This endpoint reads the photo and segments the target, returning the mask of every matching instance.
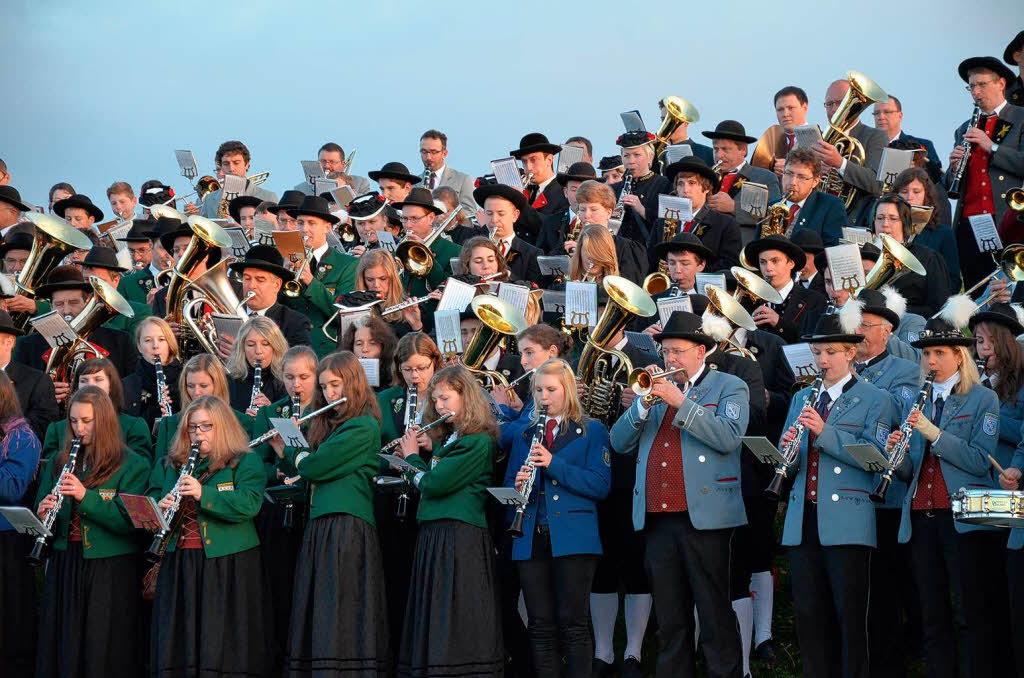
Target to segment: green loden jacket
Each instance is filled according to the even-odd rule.
[[[322,260],[318,264],[312,280],[308,285],[301,284],[301,294],[296,297],[289,297],[282,293],[279,298],[283,304],[309,318],[312,324],[310,335],[311,346],[319,357],[323,357],[336,350],[337,346],[335,342],[328,339],[322,329],[323,324],[336,312],[334,304],[339,295],[355,290],[358,259],[329,247]]]
[[[439,449],[435,449],[429,466],[418,454],[410,455],[406,460],[418,470],[407,472],[407,477],[419,491],[421,495],[417,518],[420,522],[442,519],[454,519],[482,528],[487,528],[485,510],[488,494],[487,489],[492,480],[493,469],[494,441],[490,436],[481,433],[464,436]]]

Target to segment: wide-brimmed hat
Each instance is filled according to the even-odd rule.
[[[823,252],[825,248],[821,236],[816,230],[810,229],[800,229],[791,235],[791,241],[806,253],[813,255]]]
[[[691,252],[699,257],[705,262],[710,262],[714,257],[714,252],[709,248],[705,246],[699,237],[692,233],[684,233],[680,232],[673,239],[667,242],[660,242],[651,249],[655,259],[663,259],[671,252],[681,252],[686,251]]]
[[[654,335],[653,339],[658,342],[668,339],[683,339],[704,345],[706,348],[710,348],[718,343],[713,338],[703,332],[703,323],[701,317],[693,313],[682,311],[675,311],[671,315],[660,333]]]
[[[1024,47],[1024,30],[1022,30],[1011,40],[1004,51],[1003,60],[1004,58],[1005,63],[1012,67],[1016,67],[1017,65],[1013,60],[1013,53]]]
[[[84,267],[100,268],[123,273],[130,269],[121,266],[118,261],[116,252],[109,247],[98,245],[94,245],[88,252],[80,265]]]
[[[578,162],[569,166],[565,172],[559,172],[556,176],[556,180],[560,185],[565,186],[570,181],[577,181],[581,182],[589,180],[597,180],[597,174],[594,168],[590,163],[584,162]]]
[[[304,215],[316,217],[324,220],[332,224],[337,224],[341,219],[330,212],[327,199],[317,196],[306,196],[298,207],[294,208],[289,208],[286,212],[295,219],[300,215]]]
[[[757,139],[746,134],[744,126],[740,122],[733,120],[724,120],[718,124],[713,132],[703,131],[702,135],[710,139],[722,139],[731,140],[746,144],[755,143]]]
[[[361,195],[353,199],[346,208],[349,218],[353,220],[367,220],[373,218],[383,210],[387,204],[386,198],[375,190]]]
[[[9,334],[15,336],[21,336],[25,334],[24,330],[15,326],[8,312],[0,309],[0,334]]]
[[[54,213],[62,218],[65,218],[65,210],[69,207],[75,207],[84,209],[97,221],[103,219],[104,214],[102,210],[94,204],[88,196],[81,194],[75,194],[54,204],[53,209]]]
[[[0,201],[11,205],[21,212],[26,212],[31,211],[32,207],[22,201],[19,191],[11,185],[0,185]]]
[[[412,174],[409,170],[407,166],[399,162],[389,162],[384,164],[380,170],[372,171],[368,172],[368,176],[372,180],[379,182],[380,179],[390,179],[416,184],[420,182],[422,177]]]
[[[34,238],[31,234],[23,232],[12,232],[7,235],[0,244],[0,258],[4,257],[10,250],[19,250],[30,251],[34,242]]]
[[[186,224],[173,219],[158,219],[158,238],[162,247],[170,254],[173,250],[174,241],[180,237],[193,237],[193,230]]]
[[[879,290],[869,289],[863,289],[857,294],[856,299],[863,302],[862,314],[870,314],[879,316],[883,318],[892,325],[894,330],[899,327],[900,319],[900,315],[893,309],[889,307],[890,301],[886,294]]]
[[[276,215],[282,210],[286,210],[293,207],[299,206],[306,195],[301,191],[292,189],[284,191],[280,199],[276,205],[268,207],[269,212]]]
[[[80,290],[87,293],[92,293],[92,287],[84,277],[79,267],[75,265],[65,265],[54,268],[47,277],[45,284],[36,288],[35,293],[38,298],[50,299],[56,291],[71,290]]]
[[[1015,336],[1024,334],[1024,308],[1017,304],[994,303],[985,311],[974,314],[969,321],[970,331],[974,333],[976,325],[982,322],[993,322],[1004,326]]]
[[[651,143],[656,139],[655,135],[644,130],[637,130],[635,131],[629,131],[622,134],[616,139],[615,143],[624,149],[635,148]]]
[[[253,268],[265,271],[277,276],[284,280],[289,280],[294,278],[295,273],[284,266],[283,254],[275,247],[268,245],[253,245],[246,253],[243,260],[228,264],[231,270],[241,273],[246,269]]]
[[[509,152],[512,157],[520,158],[524,155],[535,152],[542,152],[552,154],[558,154],[561,150],[561,146],[557,144],[552,144],[544,134],[537,132],[527,134],[521,138],[519,148],[514,149]]]
[[[117,238],[118,241],[127,242],[150,242],[156,236],[152,233],[158,225],[157,220],[137,218],[133,220],[132,226],[126,235],[122,238]]]
[[[423,188],[413,188],[404,201],[393,203],[395,209],[400,210],[405,206],[417,206],[422,207],[438,215],[443,213],[443,210],[437,207],[434,203],[432,195],[429,189]]]
[[[601,158],[598,165],[598,170],[603,173],[618,168],[624,168],[624,164],[620,154],[613,156],[606,156]]]
[[[519,212],[524,212],[528,206],[527,200],[524,194],[520,191],[512,187],[502,184],[491,184],[477,187],[473,193],[474,200],[482,209],[487,198],[492,197],[500,197],[512,203]]]
[[[775,250],[781,251],[794,261],[794,271],[802,270],[806,262],[806,253],[789,239],[780,235],[770,235],[763,238],[751,241],[744,248],[747,260],[752,262],[756,261],[759,255],[764,251]]]
[[[240,212],[243,207],[255,207],[263,202],[260,198],[250,195],[240,195],[228,202],[228,208],[229,214],[232,220],[237,223],[241,222]]]
[[[717,193],[721,184],[721,179],[703,160],[695,156],[687,156],[678,161],[667,166],[664,171],[664,175],[668,179],[670,186],[674,186],[676,177],[680,172],[688,172],[697,174],[708,180],[712,185],[711,194]]]
[[[991,71],[995,73],[1000,77],[1004,78],[1008,86],[1017,77],[1005,64],[995,57],[987,56],[969,57],[961,62],[958,67],[958,73],[964,82],[969,82],[969,71],[976,68],[983,68]]]
[[[138,203],[146,207],[168,202],[171,198],[175,197],[175,193],[172,187],[166,185],[160,181],[155,179],[146,181],[140,188]]]
[[[949,298],[945,304],[936,315],[928,319],[924,330],[919,333],[918,340],[911,343],[914,348],[922,348],[934,346],[963,346],[968,347],[974,344],[974,339],[964,335],[963,328],[967,326],[971,317],[976,312],[977,307],[968,295],[956,295]]]
[[[823,314],[818,319],[813,332],[808,335],[802,335],[801,340],[808,343],[861,343],[865,338],[855,332],[861,321],[861,304],[854,301],[848,301],[846,305],[837,312]]]

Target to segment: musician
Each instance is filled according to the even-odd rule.
[[[920,246],[928,247],[941,255],[945,263],[949,279],[949,290],[954,291],[960,290],[962,286],[960,270],[960,259],[955,236],[950,225],[942,220],[940,206],[935,186],[927,170],[919,167],[911,167],[899,174],[893,183],[892,192],[900,196],[912,207],[933,207],[929,220],[913,237],[913,241]]]
[[[619,235],[612,235],[608,227],[615,205],[614,194],[611,188],[596,181],[591,180],[582,183],[577,190],[576,195],[578,214],[586,226],[581,230],[577,245],[570,256],[570,276],[577,281],[584,276],[591,261],[600,259],[597,264],[606,268],[605,274],[621,275],[638,284],[644,279],[648,269],[646,252],[642,244]],[[614,257],[618,273],[612,273],[608,260],[609,256]],[[572,270],[574,260],[579,267],[580,277],[573,277]]]
[[[393,256],[385,250],[372,250],[360,257],[356,272],[355,291],[366,291],[374,294],[377,299],[383,299],[383,304],[379,305],[378,309],[394,306],[408,299],[403,294],[401,279]],[[398,312],[392,312],[382,318],[390,325],[395,335],[400,337],[411,331],[423,331],[423,315],[420,305],[412,305]]]
[[[546,361],[557,358],[567,359],[572,350],[573,341],[571,336],[547,324],[540,323],[529,326],[516,336],[516,344],[524,376],[542,365]],[[520,400],[515,390],[496,389],[492,395],[502,412],[500,448],[507,452],[511,449],[514,433],[523,429],[533,420],[535,406],[532,390],[525,401]]]
[[[469,215],[474,213],[478,206],[472,199],[473,187],[473,178],[466,174],[453,169],[446,164],[448,153],[447,145],[448,137],[444,133],[431,128],[423,133],[419,141],[419,154],[424,167],[423,186],[432,191],[440,187],[449,187],[454,190],[458,198],[458,204],[462,205],[465,213]]]
[[[9,314],[5,311],[0,310],[0,371],[4,372],[13,383],[21,409],[37,437],[43,438],[47,426],[58,418],[59,414],[55,398],[53,382],[41,371],[30,367],[22,363],[12,360],[12,354],[15,349],[17,339],[24,335],[24,331],[14,325]]]
[[[868,676],[869,659],[867,624],[871,553],[876,544],[875,508],[866,496],[874,487],[875,477],[862,469],[844,446],[867,443],[881,450],[894,418],[888,394],[856,377],[851,371],[862,336],[855,331],[862,324],[858,306],[847,304],[839,312],[821,316],[812,334],[801,337],[810,344],[823,381],[818,392],[806,387],[794,396],[786,421],[786,430],[779,443],[780,450],[796,444],[795,475],[781,545],[791,547],[789,554],[797,631],[806,676],[832,676],[839,666],[844,676]],[[797,423],[804,428],[798,439]]]
[[[664,292],[654,295],[655,300],[673,295],[700,295],[696,283],[697,275],[704,272],[708,262],[714,258],[714,252],[704,244],[700,238],[692,232],[679,232],[671,241],[660,242],[652,248],[653,259],[659,264],[664,260],[672,287]]]
[[[718,124],[713,132],[703,131],[702,135],[713,140],[714,158],[721,174],[721,189],[707,198],[709,207],[719,213],[733,215],[740,226],[754,226],[760,219],[743,210],[736,204],[742,183],[747,180],[767,186],[768,190],[768,204],[772,204],[781,199],[779,180],[772,171],[746,163],[748,146],[758,140],[753,137],[747,136],[743,125],[736,120],[725,120]]]
[[[233,140],[224,142],[219,147],[215,154],[215,165],[218,178],[222,180],[225,176],[230,175],[246,178],[250,170],[251,153],[242,141]],[[199,214],[208,218],[216,218],[221,217],[221,204],[223,197],[223,188],[210,193],[203,198],[201,206],[197,207],[193,202],[185,203],[184,212],[189,215]],[[246,181],[247,192],[263,201],[277,202],[277,195],[257,185],[252,185]]]
[[[347,171],[355,150],[346,160],[346,155],[342,147],[334,142],[326,142],[319,148],[317,156],[322,169],[325,174],[342,171]],[[350,184],[356,195],[367,193],[370,189],[368,180],[363,177],[349,174]],[[298,191],[305,195],[312,195],[315,187],[307,181],[303,181],[295,186],[294,190]]]
[[[157,578],[153,607],[150,664],[154,673],[167,675],[206,674],[271,676],[274,639],[270,603],[265,593],[263,564],[254,520],[261,506],[266,478],[259,456],[247,450],[248,437],[225,402],[214,396],[200,396],[181,412],[181,425],[166,458],[153,468],[147,492],[164,512],[175,503],[175,487],[182,500],[175,517]],[[198,443],[198,459],[192,475],[181,475],[181,468],[189,457],[192,445]]]
[[[129,183],[122,181],[117,181],[107,188],[106,195],[115,217],[122,222],[134,218],[136,209],[138,204],[134,191]]]
[[[51,187],[48,193],[49,211],[51,214],[55,214],[55,204],[78,193],[71,184],[64,182],[58,182]],[[20,196],[12,186],[7,189],[0,189],[0,194],[7,197],[2,201],[17,208],[21,202]],[[23,212],[30,211],[30,207],[25,209],[19,210]],[[15,201],[13,204],[11,198]]]
[[[448,238],[453,242],[460,245],[470,238],[478,236],[487,236],[487,230],[485,226],[475,224],[473,220],[476,212],[476,207],[474,212],[461,211],[453,216],[453,220],[447,228],[445,232]],[[447,219],[459,205],[459,196],[452,187],[442,186],[432,192],[433,199],[446,210],[440,217],[441,221]]]
[[[607,430],[601,422],[585,418],[577,396],[576,382],[571,367],[564,360],[554,359],[541,364],[533,378],[534,399],[547,415],[534,415],[533,425],[519,434],[513,445],[504,484],[522,493],[525,481],[535,475],[522,526],[524,537],[514,540],[512,555],[517,567],[528,615],[532,663],[536,676],[561,676],[562,654],[566,656],[566,676],[590,676],[593,649],[588,626],[590,587],[601,550],[595,503],[607,495],[610,485],[610,455]]]
[[[429,464],[420,456],[417,429],[407,430],[396,453],[415,468],[405,475],[422,496],[417,513],[421,529],[415,547],[398,667],[399,675],[438,673],[454,669],[484,675],[500,675],[504,664],[502,633],[499,621],[497,583],[494,577],[494,551],[485,516],[488,486],[492,478],[495,442],[499,433],[486,396],[471,372],[459,365],[437,371],[426,392],[425,423],[451,412],[451,420],[430,431],[435,450]]]
[[[94,276],[106,282],[115,289],[119,287],[123,276],[128,270],[120,265],[115,251],[107,246],[95,245],[88,252],[80,264],[82,275],[86,280]],[[133,317],[129,318],[119,313],[104,324],[106,328],[123,332],[133,338],[140,323],[146,318],[152,316],[152,308],[144,302],[126,300],[134,313]]]
[[[710,167],[714,162],[713,150],[709,147],[693,140],[688,137],[688,130],[689,122],[683,121],[675,129],[668,140],[668,145],[688,145],[691,149],[692,155],[701,159]],[[664,104],[664,100],[660,99],[658,102],[660,121],[664,122],[668,112]]]
[[[1003,61],[1012,68],[1017,67],[1018,75],[1010,81],[1007,81],[1006,94],[1007,101],[1016,106],[1024,106],[1024,48],[1024,31],[1020,31],[1010,42],[1004,50]]]
[[[166,203],[173,207],[176,207],[176,200],[171,199],[175,197],[173,188],[156,179],[152,179],[146,181],[141,184],[138,198],[138,203],[143,206],[142,212],[143,218],[150,218],[151,214],[148,208],[156,204],[162,204]]]
[[[421,183],[421,177],[412,174],[404,163],[397,162],[389,162],[384,164],[380,170],[368,172],[369,179],[377,182],[382,195],[393,204],[402,202],[408,197],[414,185]]]
[[[403,202],[393,203],[395,209],[401,211],[402,221],[409,239],[422,242],[427,240],[438,225],[435,221],[442,210],[435,205],[429,190],[422,188],[414,188]],[[429,248],[434,257],[433,265],[425,277],[414,276],[406,272],[406,293],[411,297],[425,296],[429,290],[436,289],[452,274],[450,259],[459,257],[460,247],[454,243],[441,237],[435,237]]]
[[[133,270],[121,276],[117,289],[127,301],[146,304],[150,293],[155,287],[154,281],[160,270],[154,254],[154,237],[151,230],[160,222],[144,219],[135,219],[128,233],[122,238],[117,239],[124,243],[131,256],[133,266]],[[151,307],[146,313],[152,313]]]
[[[157,221],[157,227],[153,232],[164,251],[170,254],[175,267],[187,250],[195,235],[188,224],[174,219],[160,217]],[[188,272],[191,279],[197,278],[219,262],[222,254],[220,248],[211,248],[207,256],[196,262]],[[153,296],[153,313],[171,321],[175,312],[182,309],[167,309],[166,298],[169,284],[165,284]],[[182,352],[189,353],[183,345]],[[188,299],[188,292],[184,298]],[[180,337],[180,325],[178,331]]]
[[[744,248],[748,261],[757,261],[761,275],[784,299],[780,305],[766,303],[755,308],[751,315],[759,328],[778,335],[787,343],[795,343],[803,333],[804,328],[812,327],[826,304],[825,296],[795,283],[794,274],[804,267],[806,253],[784,236],[772,235],[751,242]]]
[[[376,231],[385,231],[390,232],[396,242],[400,241],[402,230],[401,218],[398,212],[389,204],[384,196],[376,192],[369,192],[354,199],[347,207],[348,218],[353,222],[360,239],[360,243],[348,251],[352,256],[361,257],[366,251],[380,247]]]
[[[3,272],[15,276],[22,270],[31,250],[34,238],[32,233],[12,229],[0,242],[0,259],[3,265]]]
[[[497,372],[510,382],[518,378],[524,373],[519,356],[513,353],[507,352],[499,343],[485,359],[480,369]],[[471,340],[484,325],[482,321],[469,307],[460,314],[460,327],[463,347],[468,346]]]
[[[229,401],[232,408],[243,411],[251,417],[255,417],[258,408],[268,405],[286,395],[281,379],[281,361],[289,345],[277,325],[268,318],[253,316],[239,329],[239,336],[225,362],[225,370],[228,378]],[[257,388],[254,380],[256,366],[260,366],[261,382]]]
[[[243,229],[247,239],[251,241],[255,239],[255,232],[254,234],[256,208],[265,201],[255,196],[247,195],[240,195],[228,202],[228,213],[232,221]]]
[[[959,187],[960,194],[954,218],[965,286],[971,286],[990,271],[989,257],[979,255],[978,246],[969,223],[969,216],[991,213],[996,224],[1000,223],[1007,209],[1005,198],[1008,191],[1024,184],[1024,110],[1007,102],[1005,96],[1006,85],[1014,79],[1013,72],[994,57],[970,57],[959,64],[958,71],[981,114],[977,127],[968,129],[969,122],[960,125],[954,133],[954,147],[949,158],[949,167],[945,176],[945,187],[950,187],[964,153],[962,143],[969,141],[971,150]]]
[[[782,172],[782,192],[789,195],[786,203],[789,210],[789,233],[804,229],[816,230],[820,235],[826,247],[838,244],[842,234],[842,228],[847,225],[845,207],[839,198],[817,190],[821,177],[821,166],[816,156],[810,149],[798,148],[786,155],[784,168]]]
[[[950,296],[949,277],[943,258],[932,249],[914,242],[907,242],[907,235],[913,232],[910,204],[897,195],[889,194],[876,200],[871,219],[875,233],[888,235],[905,246],[915,256],[927,273],[923,276],[910,271],[893,282],[892,286],[907,299],[908,310],[926,317],[933,315]]]
[[[21,220],[21,213],[31,211],[31,207],[22,201],[19,191],[12,186],[6,185],[0,185],[0,237],[6,236],[9,230]]]
[[[982,385],[994,391],[999,399],[1000,411],[999,441],[994,456],[1002,467],[1010,467],[1015,448],[1020,440],[1021,423],[1024,418],[1024,350],[1016,340],[1017,335],[1024,334],[1024,326],[1018,313],[1019,306],[999,303],[991,305],[987,310],[971,315],[969,326],[974,339],[974,355],[979,367]]]
[[[562,151],[560,145],[550,143],[544,134],[535,132],[527,134],[521,138],[519,148],[511,150],[509,154],[520,161],[526,177],[526,187],[524,191],[527,204],[543,217],[563,211],[568,208],[568,203],[559,185],[555,181],[554,156]],[[535,243],[538,233],[531,230],[517,231],[518,235],[531,245]],[[475,198],[478,205],[482,205],[481,201]]]
[[[664,172],[673,189],[671,194],[691,199],[693,219],[675,226],[676,232],[693,233],[699,237],[706,247],[717,254],[708,261],[710,271],[725,270],[739,263],[738,257],[742,244],[741,233],[736,221],[731,215],[718,212],[709,203],[710,197],[717,195],[721,184],[718,174],[696,157],[690,156],[683,159],[665,168]],[[648,246],[654,248],[665,239],[667,229],[664,218],[656,217]],[[656,262],[652,257],[652,269]]]
[[[974,341],[961,332],[975,306],[953,297],[936,317],[930,318],[915,347],[923,350],[922,372],[935,372],[933,390],[922,411],[912,414],[906,421],[913,427],[910,449],[901,480],[908,480],[900,529],[900,543],[909,543],[909,557],[920,604],[923,649],[928,676],[955,676],[957,644],[954,634],[954,615],[966,621],[965,665],[978,675],[993,675],[992,666],[998,653],[995,614],[1006,595],[1004,579],[993,575],[992,565],[1002,563],[1006,534],[986,527],[954,520],[948,495],[960,488],[982,488],[994,486],[988,456],[996,453],[999,431],[999,407],[996,393],[979,386],[979,375],[968,348]],[[887,451],[903,436],[895,430],[887,443]]]
[[[282,304],[278,300],[285,281],[294,279],[294,273],[284,266],[283,256],[276,247],[267,245],[254,245],[247,251],[244,260],[231,263],[228,268],[241,275],[242,283],[240,298],[244,298],[252,291],[256,295],[244,302],[249,318],[264,317],[274,322],[287,341],[287,345],[310,345],[311,320],[305,315]],[[222,358],[226,357],[236,338],[218,336],[218,346]]]
[[[897,141],[908,141],[920,145],[926,152],[928,160],[941,167],[941,162],[934,145],[930,140],[909,135],[902,128],[903,117],[902,102],[889,92],[888,100],[875,102],[873,106],[872,113],[875,128],[885,133],[888,140],[888,146]]]
[[[565,141],[563,145],[570,146],[574,146],[583,150],[583,157],[582,161],[587,163],[593,166],[593,145],[591,141],[585,137],[581,136],[572,136]]]
[[[296,219],[287,212],[300,206],[305,196],[301,191],[293,190],[288,190],[283,193],[281,199],[276,204],[269,207],[268,211],[275,217],[277,225],[277,230],[296,231],[298,230]]]
[[[655,139],[653,134],[643,131],[623,133],[615,141],[620,147],[626,174],[623,181],[611,187],[615,192],[616,199],[621,201],[624,208],[619,233],[623,237],[643,244],[651,241],[651,231],[654,223],[658,216],[658,195],[669,192],[670,181],[651,169],[655,160],[654,143]],[[627,195],[622,194],[627,182],[631,186]]]
[[[633,504],[633,529],[646,531],[645,564],[657,610],[661,641],[656,676],[695,675],[694,604],[701,622],[703,647],[710,675],[741,675],[741,644],[729,598],[729,554],[733,528],[746,523],[740,488],[740,437],[746,429],[748,389],[739,379],[704,366],[704,354],[716,342],[701,331],[701,319],[693,313],[673,312],[663,332],[657,335],[667,370],[682,368],[686,376],[656,380],[651,394],[662,401],[651,406],[638,397],[611,429],[611,445],[618,454],[638,456]]]
[[[807,94],[801,87],[787,85],[774,94],[773,101],[778,124],[772,125],[763,133],[754,150],[751,160],[752,165],[773,171],[781,181],[787,155],[795,148],[795,128],[805,124],[809,105]]]
[[[578,214],[576,191],[583,182],[590,180],[597,180],[596,172],[591,164],[581,162],[572,164],[565,172],[559,172],[556,176],[556,180],[562,187],[569,206],[566,210],[546,216],[543,220],[540,234],[536,245],[547,255],[559,255],[571,253],[575,246],[575,238],[570,236],[578,235],[583,223]]]
[[[31,678],[35,659],[36,629],[35,573],[26,561],[32,547],[32,539],[15,531],[6,519],[0,516],[0,566],[4,574],[0,579],[0,608],[9,613],[0,618],[0,660],[7,674],[15,678]],[[25,506],[35,498],[29,495],[40,457],[40,442],[23,415],[11,379],[5,375],[0,375],[0,429],[4,434],[0,444],[0,474],[5,480],[0,486],[0,506]]]
[[[352,322],[346,330],[339,344],[339,349],[353,352],[357,358],[378,360],[379,369],[379,384],[374,390],[379,393],[391,386],[393,376],[390,368],[399,340],[391,326],[381,318],[365,317]]]
[[[100,208],[94,205],[88,195],[76,194],[54,203],[54,213],[59,217],[65,219],[70,226],[79,230],[87,229],[103,219],[104,213]]]
[[[805,264],[796,274],[797,283],[806,288],[814,290],[824,294],[824,280],[820,275],[815,263],[818,254],[823,253],[825,249],[820,235],[815,231],[808,229],[803,229],[793,233],[790,240],[805,253]]]
[[[473,197],[482,208],[485,216],[485,223],[491,238],[496,244],[509,270],[512,279],[535,281],[540,280],[540,271],[536,257],[543,255],[543,251],[526,240],[514,228],[521,215],[532,209],[527,203],[526,197],[518,190],[501,184],[492,184],[479,187],[473,191]]]
[[[178,385],[181,369],[178,351],[178,343],[168,323],[160,318],[151,316],[141,322],[135,332],[135,342],[139,354],[138,363],[134,371],[123,379],[126,414],[142,418],[154,431],[156,422],[163,416],[160,387],[156,376],[155,365],[159,361],[164,374],[164,392],[171,412],[180,411],[180,400]]]
[[[198,398],[205,395],[214,396],[229,403],[227,376],[220,360],[207,353],[201,353],[189,358],[182,368],[178,383],[178,391],[180,396],[182,409]],[[158,463],[165,458],[178,429],[180,421],[180,411],[162,419],[157,423],[156,438],[154,449],[154,460]],[[254,428],[254,418],[238,410],[232,410],[240,425],[248,436]]]
[[[111,675],[139,675],[143,672],[141,599],[138,594],[137,558],[140,546],[118,494],[143,494],[150,466],[145,458],[125,447],[114,407],[105,393],[97,387],[84,387],[72,397],[66,422],[59,422],[65,432],[60,452],[47,462],[41,474],[36,513],[42,521],[56,505],[58,493],[64,497],[53,530],[52,553],[46,567],[35,675],[39,677]],[[62,476],[74,439],[81,440],[74,469]]]
[[[618,183],[622,181],[625,170],[621,155],[610,156],[602,157],[598,166],[598,170],[601,174],[599,181],[611,185]]]
[[[501,254],[500,246],[488,237],[478,236],[466,241],[463,245],[459,260],[461,269],[472,278],[482,278],[490,276],[497,280],[510,281],[514,279],[508,266],[506,258]],[[486,292],[488,286],[480,286],[478,290],[478,294]]]

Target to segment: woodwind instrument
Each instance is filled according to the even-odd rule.
[[[915,412],[920,412],[931,395],[936,373],[932,370],[927,376],[915,402],[899,430],[901,438],[893,447],[889,455],[888,460],[890,467],[883,473],[875,489],[869,496],[872,501],[878,503],[884,503],[889,488],[896,470],[902,463],[906,457],[908,451],[913,430],[913,426],[909,423],[910,416]]]
[[[425,433],[442,424],[454,416],[454,413],[448,412],[420,428],[416,433]],[[398,447],[402,438],[398,438],[381,447],[380,454],[387,454]]]
[[[66,476],[73,473],[82,441],[81,437],[75,437],[72,442],[67,459],[50,494],[55,495],[55,503],[46,513],[43,520],[44,527],[51,532],[62,506],[65,496],[59,492],[59,488]],[[45,559],[44,553],[48,543],[48,537],[40,535],[36,539],[32,549],[27,559],[30,564],[38,567],[42,565]]]
[[[174,487],[171,492],[173,499],[172,505],[163,511],[164,522],[170,526],[180,507],[182,498],[181,491],[181,484],[184,478],[193,474],[197,463],[200,443],[192,441],[189,455],[182,467]],[[169,537],[170,527],[167,529],[162,529],[158,531],[145,555],[146,560],[154,563],[160,560],[161,554],[165,549],[165,540]]]
[[[416,423],[417,418],[418,394],[418,388],[415,386],[410,386],[406,403],[406,408],[404,416],[404,429],[407,430]]]
[[[301,425],[312,418],[346,402],[348,398],[345,395],[337,400],[327,404],[320,408],[303,416],[297,418],[296,422]],[[249,441],[249,447],[251,448],[261,444],[281,434],[277,429],[271,429],[260,436]]]
[[[950,198],[958,200],[961,196],[961,190],[960,185],[966,170],[969,158],[971,154],[973,146],[969,141],[963,138],[959,147],[963,149],[963,154],[959,160],[947,193]],[[975,104],[970,121],[967,127],[967,131],[979,125],[981,113],[981,109],[979,105]]]
[[[255,409],[255,402],[261,391],[262,383],[262,361],[257,360],[254,370],[254,376],[250,402],[248,410],[252,410]]]
[[[538,410],[538,418],[535,432],[528,449],[525,465],[529,468],[530,474],[523,483],[520,493],[523,500],[516,508],[515,515],[507,533],[514,538],[523,538],[523,523],[525,510],[529,500],[537,474],[537,469],[531,453],[533,448],[541,442],[545,434],[548,418],[548,409],[546,405],[541,405]]]
[[[777,465],[774,478],[765,490],[765,494],[769,499],[778,500],[781,495],[783,482],[788,476],[789,468],[796,462],[806,428],[803,423],[797,422],[794,427],[796,433],[782,451],[783,461]],[[819,373],[812,385],[810,392],[806,395],[800,411],[816,403],[824,386],[823,376]]]
[[[157,396],[161,412],[160,416],[157,420],[158,422],[160,418],[173,416],[172,404],[161,360],[158,358],[154,365],[155,369]]]

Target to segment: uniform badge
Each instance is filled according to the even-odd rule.
[[[326,272],[325,268],[320,268],[316,273],[316,277],[318,280],[322,280],[325,276],[327,271]]]
[[[603,451],[603,460],[605,465],[609,467],[611,466],[611,458],[609,448],[605,447]]]
[[[393,412],[396,413],[400,412],[404,406],[404,398],[399,396],[393,403]]]
[[[218,483],[217,488],[218,492],[223,492],[234,491],[234,487],[233,482],[227,482],[223,483]]]
[[[875,440],[881,445],[885,446],[891,431],[889,426],[880,422],[875,425]]]
[[[905,400],[909,401],[913,399],[913,393],[909,387],[903,386],[900,391],[900,397]]]
[[[285,405],[279,408],[281,417],[286,418],[291,416],[291,405]]]
[[[740,408],[739,403],[729,401],[726,404],[725,409],[725,413],[728,418],[735,420],[739,419],[740,412]]]
[[[1010,122],[1000,121],[1000,125],[996,131],[992,139],[994,143],[1000,144],[1009,133],[1012,126]]]
[[[984,416],[983,425],[983,430],[987,435],[994,436],[998,429],[998,418],[993,414],[989,413]]]
[[[99,489],[98,492],[99,495],[103,501],[111,501],[117,494],[116,490],[112,489]]]
[[[908,337],[909,343],[915,342],[919,340],[919,333],[915,332],[908,332]]]
[[[152,291],[154,286],[154,282],[152,278],[144,278],[139,280],[139,284],[148,291]]]
[[[433,470],[438,464],[441,458],[436,456],[431,458],[431,470]]]

